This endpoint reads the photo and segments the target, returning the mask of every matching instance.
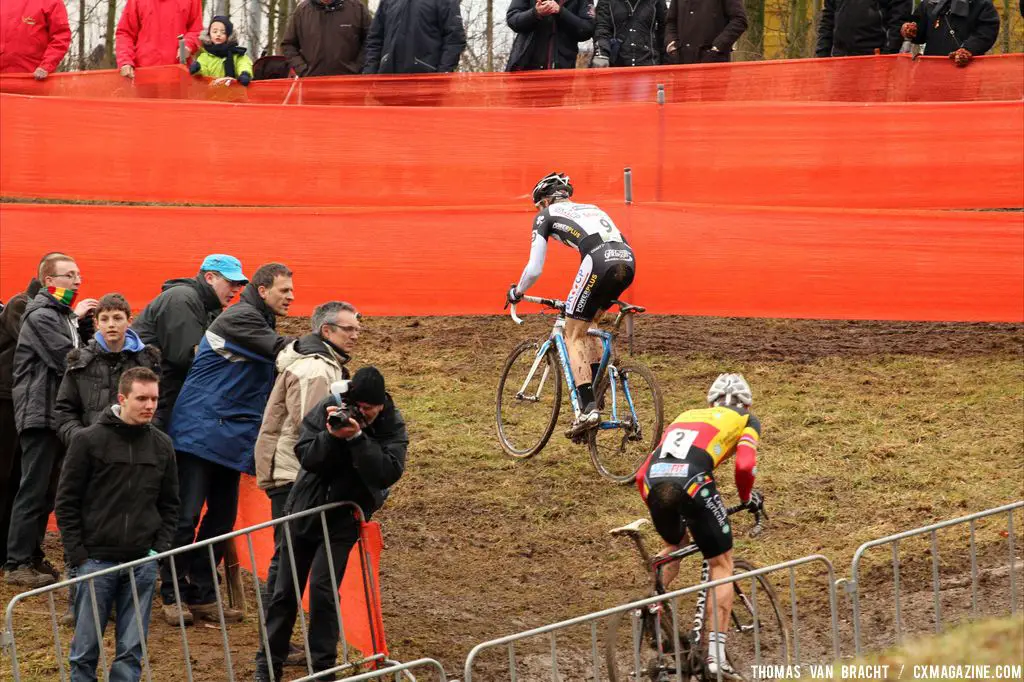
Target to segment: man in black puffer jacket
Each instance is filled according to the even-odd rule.
[[[65,450],[58,436],[54,409],[60,380],[65,372],[67,353],[81,345],[85,322],[91,326],[92,313],[98,302],[94,298],[75,302],[82,277],[76,262],[67,255],[57,254],[43,260],[39,270],[42,289],[27,304],[22,318],[15,350],[12,392],[15,422],[21,446],[21,476],[13,504],[8,538],[5,580],[8,584],[34,589],[52,583],[59,576],[43,558],[41,548],[49,515],[52,510],[57,478]]]
[[[408,439],[404,420],[385,388],[384,378],[375,367],[365,367],[357,371],[337,397],[334,393],[318,403],[304,418],[295,451],[303,466],[286,505],[285,514],[296,513],[334,502],[353,502],[361,508],[367,521],[383,504],[390,490],[404,472]],[[272,662],[268,662],[263,646],[257,653],[256,681],[268,680],[270,664],[279,680],[300,601],[294,591],[291,562],[293,556],[299,584],[304,587],[308,576],[310,585],[309,656],[314,673],[335,667],[339,629],[320,516],[315,515],[291,522],[292,552],[282,548],[280,565],[267,617],[267,636]],[[351,508],[343,507],[325,513],[337,586],[341,584],[349,552],[359,537],[359,527]],[[354,417],[331,424],[327,419],[343,407]]]
[[[506,15],[506,23],[516,34],[505,71],[543,70],[550,69],[575,69],[579,43],[588,40],[595,34],[595,13],[593,0],[535,0],[511,0]]]
[[[924,54],[928,56],[949,56],[958,67],[965,67],[973,57],[982,55],[992,48],[998,37],[1001,19],[991,0],[922,0],[915,11],[911,21],[904,23],[901,29],[902,36],[916,44],[925,44]]]
[[[122,372],[135,367],[146,367],[158,373],[160,369],[160,353],[154,346],[143,344],[136,333],[128,328],[131,318],[131,309],[127,301],[118,293],[102,296],[95,313],[97,333],[84,347],[75,349],[68,354],[68,367],[59,389],[55,409],[58,425],[58,433],[65,446],[69,447],[72,439],[76,434],[97,421],[107,408],[117,403],[118,385]]]
[[[243,274],[240,261],[232,256],[223,254],[213,254],[205,258],[196,277],[170,280],[164,283],[162,293],[149,303],[133,322],[132,327],[143,343],[155,345],[162,355],[161,376],[161,397],[156,420],[163,429],[167,427],[178,395],[191,367],[196,348],[212,322],[246,285],[247,279]]]
[[[56,506],[57,520],[69,565],[82,577],[170,549],[177,518],[178,489],[175,459],[170,437],[151,425],[159,395],[157,375],[146,367],[136,367],[123,372],[118,389],[118,405],[105,409],[98,422],[82,430],[73,440],[60,478]],[[133,568],[134,585],[125,570],[111,572],[92,579],[94,589],[78,589],[74,604],[76,626],[70,654],[71,679],[95,679],[103,631],[112,608],[116,608],[116,656],[108,679],[137,680],[141,677],[142,642],[147,635],[157,575],[155,560]],[[138,597],[140,614],[136,615],[133,588]]]
[[[899,52],[903,40],[900,34],[900,28],[904,18],[910,15],[913,8],[913,0],[825,0],[819,23],[815,57],[862,56],[876,54],[895,54]]]
[[[458,66],[461,55],[466,46],[466,37],[458,0],[382,0],[372,20],[364,47],[365,61],[362,74],[422,74],[454,72]]]

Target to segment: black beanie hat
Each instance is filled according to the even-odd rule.
[[[346,397],[352,401],[375,405],[384,405],[386,396],[384,376],[374,366],[366,366],[357,371],[350,382]]]
[[[222,23],[225,27],[226,32],[228,37],[231,37],[233,34],[233,25],[229,18],[225,16],[218,15],[213,17],[210,22],[211,27],[213,22],[217,22]]]

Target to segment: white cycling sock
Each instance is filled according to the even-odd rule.
[[[708,658],[716,663],[726,661],[725,647],[727,634],[711,631],[708,633]]]

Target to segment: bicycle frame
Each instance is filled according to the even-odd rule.
[[[582,409],[572,371],[564,332],[566,321],[564,310],[558,306],[558,301],[533,297],[523,297],[526,301],[540,303],[560,310],[549,337],[539,348],[532,366],[516,396],[522,399],[537,401],[548,378],[548,369],[546,365],[535,395],[529,396],[525,392],[533,380],[547,352],[554,346],[568,390],[571,404],[576,417],[580,416]],[[601,421],[597,428],[604,430],[621,428],[626,424],[618,418],[618,397],[617,380],[619,376],[618,370],[612,362],[612,350],[615,333],[593,328],[588,330],[588,335],[600,339],[602,346],[602,353],[598,369],[593,381],[594,386],[598,385],[607,372],[610,380],[611,408],[610,419]],[[630,427],[638,422],[634,403],[628,385],[624,383],[624,396],[629,409],[631,420]],[[624,316],[630,312],[627,310],[618,314],[613,327],[617,330]],[[522,320],[516,316],[513,305],[512,314],[514,320],[521,324]]]

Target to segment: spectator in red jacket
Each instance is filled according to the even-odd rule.
[[[71,33],[66,10],[62,0],[27,0],[27,2],[4,2],[0,11],[0,73],[33,73],[37,80],[45,79],[47,75],[55,70],[67,53],[71,40]]]
[[[178,36],[183,34],[187,49],[193,54],[199,50],[199,35],[203,28],[201,0],[128,0],[117,26],[115,50],[118,66],[122,76],[133,78],[135,68],[176,64],[178,60]]]

